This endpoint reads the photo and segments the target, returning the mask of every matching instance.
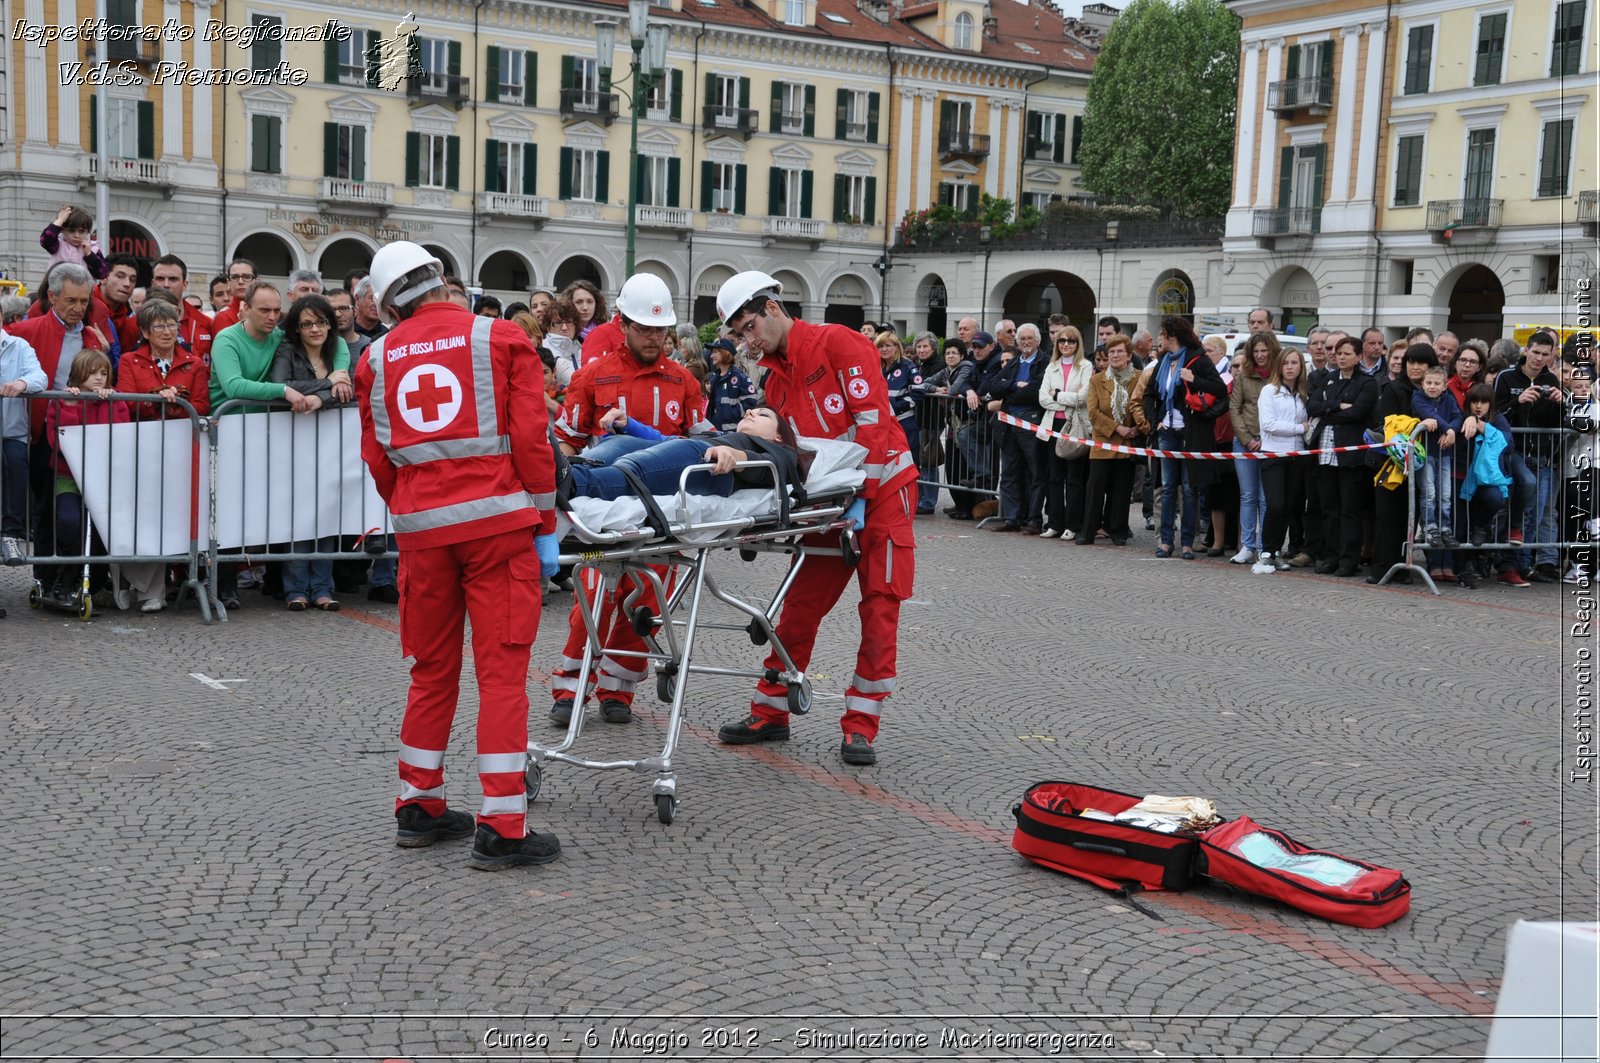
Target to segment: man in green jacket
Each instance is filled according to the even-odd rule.
[[[239,322],[222,330],[213,340],[210,389],[213,410],[228,399],[242,399],[262,402],[286,400],[297,414],[312,412],[314,406],[307,397],[294,389],[267,379],[273,359],[283,338],[279,323],[283,313],[281,296],[275,286],[266,281],[255,281],[248,288],[242,304]],[[337,343],[333,359],[334,370],[348,370],[349,356],[347,347],[341,337]]]

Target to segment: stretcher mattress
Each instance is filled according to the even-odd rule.
[[[821,499],[857,491],[864,482],[866,449],[850,441],[800,437],[800,448],[815,455],[807,475],[806,492],[811,499]],[[704,495],[656,496],[656,504],[674,525],[681,519],[680,506],[686,499],[691,526],[714,525],[718,522],[770,516],[775,523],[777,510],[773,489],[738,489],[728,496]],[[631,532],[646,526],[646,509],[640,499],[628,497],[610,501],[584,497],[571,498],[572,513],[587,527],[598,532]],[[729,529],[712,526],[699,531],[688,531],[676,537],[685,542],[710,542],[727,533]],[[557,530],[563,538],[574,532],[571,524],[562,513]]]

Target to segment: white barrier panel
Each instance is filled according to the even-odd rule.
[[[92,523],[112,556],[180,556],[188,554],[191,541],[191,470],[193,458],[193,423],[186,418],[110,425],[67,426],[58,430],[58,446],[78,484]],[[207,447],[200,446],[201,522],[194,538],[205,541],[204,517]]]
[[[355,407],[341,407],[309,416],[278,412],[222,416],[217,427],[217,546],[220,551],[389,529],[388,513],[359,455],[359,414]],[[187,419],[153,423],[68,428],[61,433],[61,448],[83,492],[85,505],[112,554],[186,554],[190,539],[191,425]],[[201,445],[199,479],[199,536],[203,546],[208,537],[209,445]]]
[[[286,543],[336,535],[357,535],[389,527],[388,513],[360,456],[360,426],[358,409],[351,405],[308,415],[278,412],[222,416],[217,429],[217,547],[224,551],[246,546]]]

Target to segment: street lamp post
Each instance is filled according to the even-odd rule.
[[[638,159],[638,126],[651,90],[665,75],[668,28],[664,25],[651,25],[648,17],[650,0],[628,0],[628,28],[631,53],[628,78],[629,90],[623,94],[628,99],[630,111],[630,133],[626,238],[626,275],[632,276],[635,267],[636,219],[639,180]],[[617,23],[609,19],[596,22],[597,62],[602,93],[615,87],[611,74],[616,38]]]

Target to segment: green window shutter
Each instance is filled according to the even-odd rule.
[[[351,179],[358,181],[365,181],[366,137],[366,129],[361,126],[354,126],[352,130],[352,140]]]
[[[949,182],[940,182],[938,194],[938,202],[940,206],[954,206],[954,186]]]
[[[708,72],[705,76],[705,89],[703,101],[703,106],[711,106],[719,103],[718,90],[718,76],[714,73]]]
[[[339,177],[339,138],[340,126],[336,123],[324,123],[324,177]]]
[[[524,70],[524,107],[537,107],[538,63],[538,53],[530,49],[525,51]]]
[[[1473,85],[1499,84],[1503,60],[1507,14],[1499,13],[1483,17],[1480,21]]]
[[[670,89],[669,116],[671,121],[678,122],[682,120],[683,87],[683,72],[678,69],[671,69],[670,74]]]
[[[1025,115],[1025,158],[1032,159],[1037,152],[1040,145],[1041,128],[1042,122],[1046,116],[1034,111],[1027,111]]]
[[[269,172],[270,152],[266,145],[267,137],[268,116],[251,115],[251,171],[256,172]]]
[[[523,164],[522,177],[522,194],[532,196],[537,194],[537,145],[531,141],[522,145]]]
[[[98,100],[96,94],[90,93],[89,98],[89,138],[87,142],[91,153],[98,153],[98,121],[97,108]]]
[[[1571,76],[1577,74],[1580,68],[1583,44],[1582,35],[1586,4],[1585,0],[1567,0],[1557,6],[1550,72],[1550,77]]]
[[[1333,76],[1333,66],[1335,43],[1331,38],[1322,49],[1321,68],[1318,76],[1325,81],[1331,83]]]
[[[497,139],[485,139],[484,160],[484,191],[489,192],[511,192],[509,188],[501,187],[499,176],[501,144]]]
[[[836,173],[834,178],[833,211],[833,222],[842,224],[848,216],[848,177]]]
[[[713,210],[713,194],[714,164],[704,160],[701,164],[700,191],[700,211],[708,213]]]
[[[253,70],[267,70],[276,67],[281,60],[281,42],[264,35],[253,42],[251,53]],[[251,20],[252,26],[281,24],[281,20],[275,17],[260,15],[254,15]]]
[[[1084,117],[1076,114],[1073,118],[1070,162],[1076,165],[1079,161],[1080,150],[1084,134]]]
[[[1291,205],[1294,152],[1292,147],[1284,147],[1281,151],[1280,157],[1279,190],[1277,205],[1279,209],[1288,209]]]
[[[1284,76],[1286,80],[1292,81],[1300,78],[1301,54],[1301,45],[1291,45],[1287,53],[1287,58]]]
[[[574,161],[573,150],[569,147],[560,147],[558,183],[559,188],[558,198],[564,201],[572,199],[572,183]]]
[[[461,72],[461,46],[460,42],[452,40],[447,42],[447,65],[446,74],[451,77],[459,77]]]
[[[1396,206],[1413,206],[1419,204],[1423,137],[1419,135],[1400,137],[1397,146],[1397,162],[1394,201]]]
[[[1065,158],[1066,144],[1066,116],[1059,114],[1054,117],[1055,126],[1053,142],[1053,151],[1052,160],[1057,163],[1063,162]]]
[[[326,83],[337,84],[340,76],[339,63],[340,42],[336,36],[331,36],[324,44],[324,79]]]
[[[784,214],[782,200],[784,172],[780,167],[769,167],[769,196],[767,212],[769,216],[781,216]]]
[[[738,84],[738,92],[739,106],[741,109],[748,110],[750,106],[750,97],[751,79],[747,77],[740,77]]]
[[[868,95],[867,142],[877,144],[878,139],[880,108],[880,93],[871,91]]]
[[[802,135],[806,137],[815,137],[815,119],[816,91],[815,86],[807,85],[804,89],[804,115]]]
[[[955,104],[948,100],[941,100],[940,107],[939,127],[937,135],[942,142],[953,133],[955,124]]]
[[[1543,128],[1537,196],[1545,197],[1564,197],[1567,193],[1570,148],[1573,119],[1545,123]]]
[[[836,94],[836,124],[835,139],[842,140],[846,139],[848,116],[848,108],[849,90],[839,89]]]
[[[870,226],[876,224],[876,208],[877,178],[870,176],[865,178],[865,187],[863,224]]]
[[[636,203],[646,203],[646,172],[648,164],[647,156],[637,155],[634,160],[634,198]]]
[[[562,55],[561,60],[561,90],[568,91],[576,89],[576,72],[575,57],[570,55]]]
[[[1324,193],[1326,144],[1318,144],[1315,149],[1314,160],[1313,202],[1311,205],[1315,208],[1320,208],[1324,198]]]
[[[812,219],[814,174],[812,170],[808,169],[802,172],[801,185],[801,193],[800,216],[807,219]]]
[[[143,159],[155,159],[155,138],[154,105],[153,101],[138,101],[136,108],[137,136],[137,157]],[[278,167],[271,172],[281,172]],[[276,137],[273,143],[276,147]]]
[[[414,33],[408,37],[407,56],[408,83],[410,71],[420,70],[422,66],[422,54],[421,41],[418,35]]]
[[[746,196],[748,181],[747,174],[748,168],[746,164],[740,163],[735,166],[735,201],[733,213],[740,215],[746,214]]]
[[[460,137],[455,135],[447,136],[446,145],[446,188],[453,190],[459,190]]]
[[[493,46],[489,46],[486,53],[484,97],[485,102],[499,102],[500,48]]]
[[[774,81],[771,86],[770,111],[770,119],[769,130],[773,132],[782,131],[783,101],[785,85],[780,81]]]
[[[595,201],[603,204],[609,202],[610,152],[603,150],[596,152],[596,164]]]
[[[1403,93],[1408,95],[1428,93],[1431,82],[1432,45],[1434,26],[1428,25],[1412,28],[1408,33],[1406,71]]]
[[[681,195],[681,160],[675,157],[668,160],[667,173],[667,205],[674,208],[679,207]]]
[[[383,58],[383,43],[380,37],[369,30],[356,31],[364,34],[367,42],[365,50],[366,82],[369,87],[378,87],[380,81]]]
[[[405,143],[405,186],[410,187],[418,187],[420,183],[420,134],[413,132],[407,132]]]

